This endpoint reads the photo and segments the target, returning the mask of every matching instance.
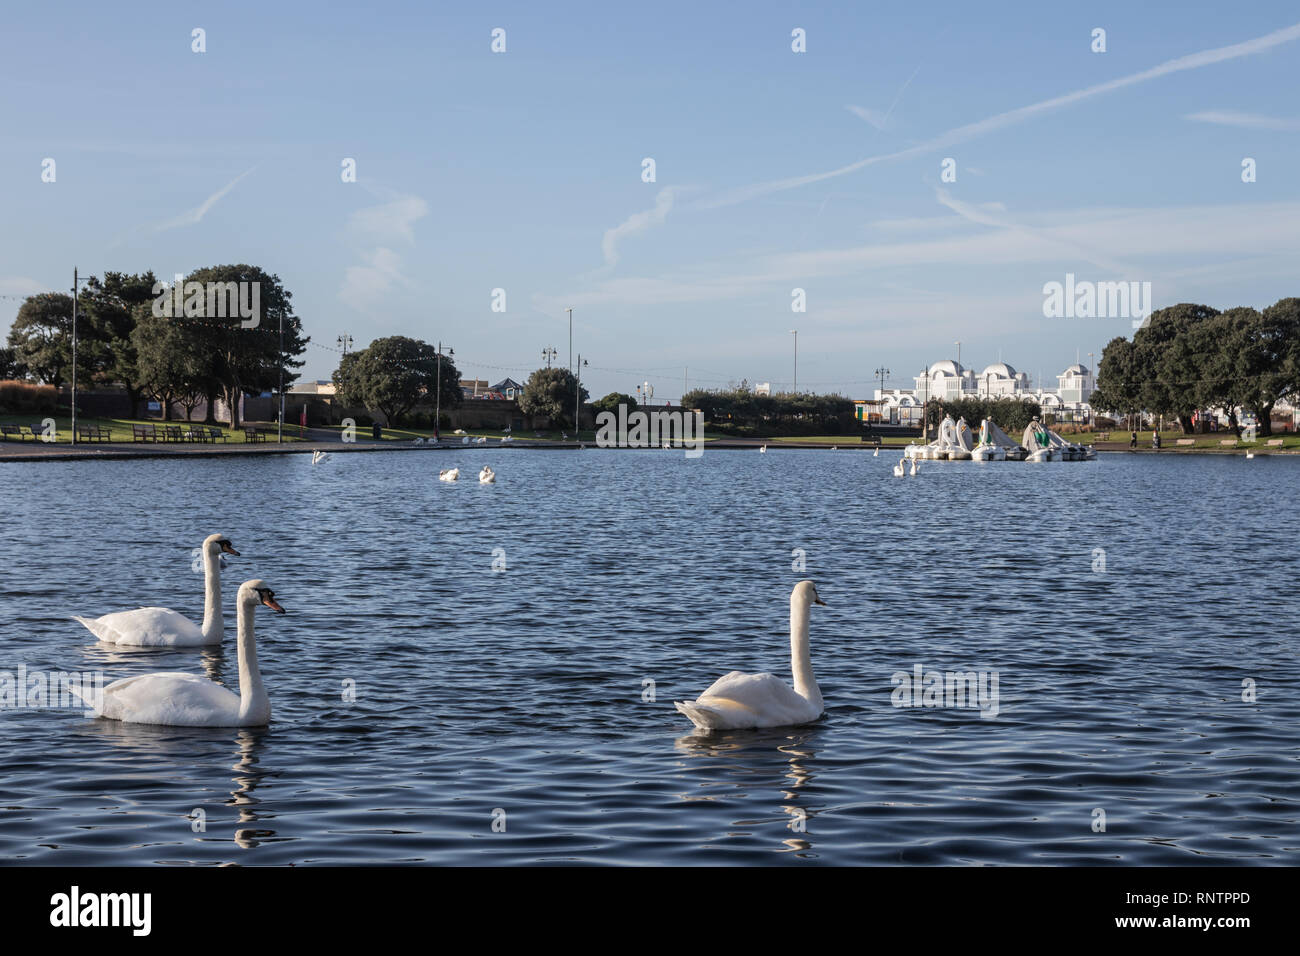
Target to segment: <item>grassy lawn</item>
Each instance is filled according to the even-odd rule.
[[[846,447],[860,447],[875,448],[875,439],[863,442],[858,435],[841,436],[783,436],[767,439],[769,443],[797,442],[836,445]],[[899,447],[916,442],[922,442],[919,437],[902,437],[890,436],[882,439],[881,444],[885,447],[895,446]]]
[[[146,419],[103,418],[78,416],[77,426],[103,426],[111,429],[113,443],[133,443],[132,424],[177,425],[184,429],[190,424],[183,420],[168,422]],[[71,444],[72,434],[70,418],[63,416],[17,415],[0,415],[0,424],[15,424],[22,427],[25,438],[21,444],[33,444],[29,426],[35,426],[40,432],[45,417],[53,417],[55,424],[55,444]],[[246,442],[243,428],[233,430],[219,423],[216,427],[226,436],[226,444]],[[250,427],[256,427],[268,431],[268,441],[275,441],[275,423],[250,423]],[[297,426],[286,423],[284,430],[284,441],[298,441]],[[97,441],[83,441],[78,444],[89,445],[104,444]],[[20,444],[16,439],[6,438],[8,444]],[[185,444],[199,444],[194,441]]]
[[[1178,428],[1160,432],[1162,450],[1191,447],[1197,449],[1225,449],[1221,441],[1233,439],[1233,433],[1229,431],[1203,435],[1185,436]],[[1269,436],[1258,436],[1255,442],[1237,441],[1236,449],[1269,450],[1268,440],[1283,439],[1282,450],[1300,450],[1300,434],[1289,433]],[[1096,432],[1061,435],[1065,440],[1081,444],[1095,444],[1098,440]],[[1132,429],[1112,429],[1109,433],[1109,442],[1119,442],[1127,447]],[[1138,449],[1151,449],[1151,430],[1138,430]],[[1178,445],[1177,441],[1190,436],[1194,441],[1193,446]],[[1278,450],[1277,446],[1272,446],[1272,450]]]

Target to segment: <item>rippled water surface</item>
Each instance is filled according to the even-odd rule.
[[[480,450],[337,455],[315,468],[307,457],[0,464],[0,671],[102,670],[107,680],[157,670],[192,671],[237,684],[232,600],[239,581],[262,576],[290,613],[257,615],[259,658],[275,712],[267,730],[165,729],[86,718],[79,709],[0,710],[0,860],[43,864],[658,863],[1203,864],[1300,862],[1300,768],[1294,516],[1300,512],[1300,459],[1108,455],[1093,463],[925,463],[918,478],[892,479],[892,458],[853,451],[711,452],[689,461],[679,452]],[[800,577],[812,577],[829,607],[813,609],[811,651],[828,712],[811,727],[699,736],[673,707],[733,668],[789,675],[789,590]],[[202,576],[191,571],[191,548],[218,530],[241,551],[223,576],[228,638],[220,651],[123,651],[99,644],[69,617],[156,603],[201,618]],[[997,672],[997,717],[970,708],[894,707],[892,674],[922,670]],[[472,480],[484,461],[499,472],[495,487]],[[455,486],[435,480],[453,462],[466,474]],[[791,569],[802,548],[807,572]]]

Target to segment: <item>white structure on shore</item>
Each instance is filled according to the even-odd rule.
[[[1052,414],[1056,421],[1086,421],[1091,419],[1092,411],[1088,403],[1095,386],[1094,374],[1087,367],[1076,363],[1057,375],[1057,388],[1034,387],[1028,375],[1003,362],[991,364],[979,372],[962,366],[956,360],[946,359],[929,366],[914,378],[914,389],[875,389],[875,397],[882,422],[907,425],[919,423],[923,404],[928,401],[991,398],[1029,399],[1039,403],[1044,414]]]

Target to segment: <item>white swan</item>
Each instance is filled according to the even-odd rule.
[[[329,453],[320,450],[316,450],[313,452],[312,463],[314,465],[326,460],[330,457]]]
[[[94,709],[96,716],[132,723],[178,726],[264,726],[270,722],[270,703],[262,682],[256,654],[253,619],[256,606],[261,603],[282,614],[286,612],[274,599],[274,593],[260,578],[245,582],[239,589],[237,598],[239,694],[205,678],[186,673],[154,673],[115,681],[104,688],[101,695],[89,690],[78,694]]]
[[[912,476],[916,476],[918,473],[918,461],[914,457],[911,461],[910,474]]]
[[[481,484],[495,483],[496,477],[495,473],[490,467],[485,465],[479,473],[479,479]]]
[[[699,728],[706,730],[760,728],[796,725],[816,721],[824,711],[823,700],[812,670],[809,649],[809,618],[812,603],[824,605],[812,581],[804,580],[795,585],[790,598],[792,689],[784,681],[769,673],[754,674],[732,671],[715,682],[695,701],[675,703],[676,709],[685,715]]]
[[[213,534],[204,539],[202,547],[204,565],[205,591],[203,624],[199,626],[174,610],[160,607],[142,607],[134,610],[111,613],[94,619],[74,615],[73,619],[81,623],[101,641],[126,646],[192,646],[220,644],[224,631],[220,586],[221,553],[240,555],[222,534]]]
[[[878,457],[879,453],[879,447],[878,447],[874,450],[873,455],[873,457]]]
[[[1247,460],[1253,459],[1255,457],[1253,451],[1247,451],[1245,456]]]
[[[451,469],[444,469],[439,471],[439,480],[447,482],[454,482],[458,480],[459,474],[459,468],[453,468]]]
[[[767,449],[766,443],[759,448],[760,453],[766,453]]]
[[[905,458],[901,458],[898,464],[893,467],[893,475],[896,477],[904,477],[904,464]]]

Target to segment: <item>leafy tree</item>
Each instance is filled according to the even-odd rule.
[[[636,399],[632,396],[623,393],[611,392],[602,398],[591,403],[591,407],[595,412],[608,411],[616,414],[620,405],[625,405],[629,412],[635,410],[638,406]]]
[[[982,420],[990,417],[1005,431],[1011,434],[1021,431],[1034,419],[1041,419],[1042,411],[1038,402],[1028,399],[1002,398],[969,398],[958,400],[930,400],[927,415],[929,424],[938,424],[947,415],[956,420],[963,418],[977,434]]]
[[[13,349],[16,361],[28,369],[29,374],[39,381],[60,388],[70,380],[72,359],[71,337],[72,321],[72,296],[62,293],[42,293],[30,296],[22,303],[8,335],[8,346]],[[79,346],[83,327],[78,323],[78,375],[80,381],[89,381],[92,363],[90,353]]]
[[[15,349],[8,347],[0,347],[0,381],[9,380],[23,380],[27,374],[27,370],[23,363],[18,360]]]
[[[120,382],[126,389],[132,408],[132,417],[136,417],[145,386],[138,368],[136,339],[133,335],[139,307],[153,302],[156,280],[152,271],[136,275],[106,271],[102,280],[91,276],[79,300],[79,310],[84,311],[88,321],[87,343],[97,379],[104,382]]]
[[[799,434],[838,434],[858,430],[860,426],[853,417],[853,401],[842,395],[818,395],[810,393],[778,393],[774,395],[756,395],[743,385],[715,390],[692,390],[682,397],[682,406],[687,409],[699,409],[705,420],[717,430],[752,435]]]
[[[211,267],[197,270],[186,277],[184,283],[258,283],[260,303],[256,326],[244,328],[240,316],[222,317],[206,314],[206,308],[201,306],[198,315],[173,316],[171,320],[187,335],[195,338],[195,345],[207,358],[205,386],[209,400],[207,422],[215,423],[212,398],[221,397],[230,409],[230,428],[239,428],[239,400],[243,394],[279,389],[282,379],[286,389],[297,377],[296,370],[306,363],[296,358],[304,352],[310,339],[303,334],[301,319],[293,313],[290,293],[283,286],[278,277],[254,266],[240,264]],[[283,353],[280,346],[281,322],[283,329]]]
[[[369,347],[345,355],[333,376],[341,402],[347,405],[358,405],[383,414],[390,427],[397,427],[404,415],[422,401],[430,403],[437,390],[441,360],[441,406],[454,408],[460,404],[462,393],[459,386],[460,374],[449,355],[439,356],[433,345],[403,336],[393,336],[374,340]]]
[[[203,348],[201,339],[192,334],[192,329],[167,317],[155,317],[149,304],[137,305],[131,346],[136,356],[136,370],[141,390],[157,399],[162,405],[164,420],[170,420],[170,407],[173,402],[183,404],[189,420],[198,402],[207,395],[212,382],[210,357]]]
[[[587,388],[579,386],[576,377],[568,369],[560,368],[534,370],[525,384],[519,399],[520,410],[530,415],[543,415],[556,422],[572,423],[575,404],[576,389],[581,388],[580,402],[588,398]]]

